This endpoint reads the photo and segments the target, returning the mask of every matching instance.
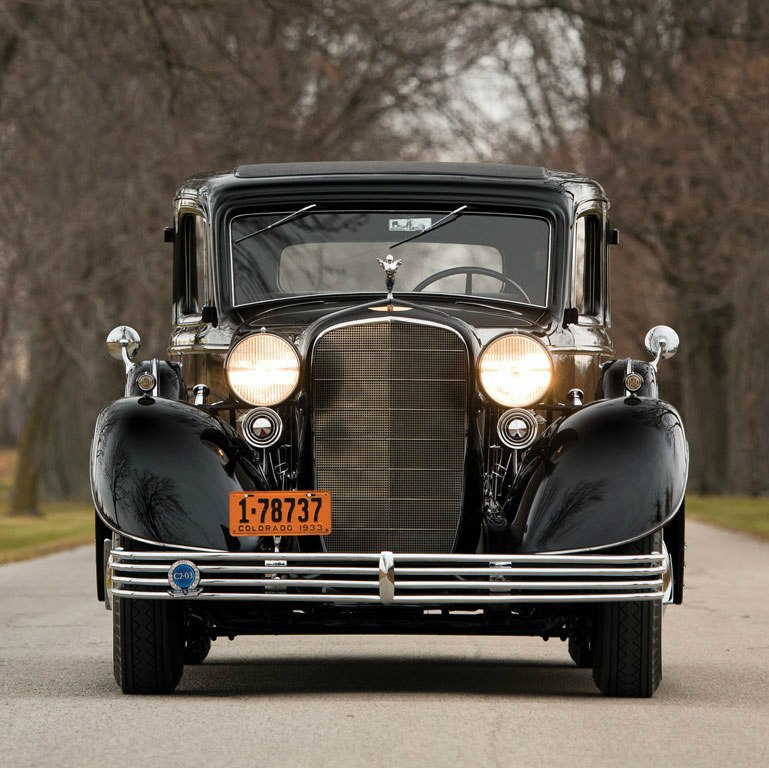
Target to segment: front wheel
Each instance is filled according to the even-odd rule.
[[[113,601],[113,655],[115,679],[125,694],[159,694],[172,692],[179,683],[183,669],[184,621],[182,607],[165,600],[133,599],[115,597]]]
[[[570,635],[568,639],[568,651],[570,656],[578,668],[592,668],[594,663],[594,653],[591,635],[586,629],[581,629]]]
[[[183,661],[185,665],[197,665],[202,664],[210,652],[211,646],[211,640],[206,623],[198,617],[190,616],[188,618],[186,632],[186,641],[184,646]]]
[[[593,629],[593,679],[603,695],[630,697],[652,697],[660,682],[662,674],[662,600],[609,603],[597,607]],[[661,535],[657,533],[629,545],[623,552],[627,554],[661,552]]]

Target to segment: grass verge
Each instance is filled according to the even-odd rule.
[[[78,503],[59,502],[41,504],[43,515],[39,517],[9,516],[6,510],[0,513],[0,563],[4,563],[36,557],[91,542],[94,536],[94,513],[92,507]]]
[[[769,498],[764,497],[708,496],[687,495],[686,504],[687,515],[697,520],[735,531],[751,534],[761,538],[769,540]]]
[[[41,504],[42,517],[12,516],[7,513],[10,500],[10,491],[16,459],[16,452],[10,449],[0,449],[0,564],[27,559],[63,550],[93,541],[94,535],[94,513],[91,505],[73,502],[45,502]]]

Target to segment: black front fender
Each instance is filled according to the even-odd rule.
[[[172,400],[145,397],[122,399],[109,404],[97,418],[91,456],[91,488],[97,512],[110,528],[136,539],[172,545],[231,550],[253,550],[257,538],[236,538],[229,535],[228,504],[230,491],[263,490],[269,488],[264,475],[252,462],[249,448],[225,422],[189,404]]]
[[[639,538],[665,525],[682,506],[688,471],[688,450],[681,418],[672,406],[658,399],[630,397],[595,402],[555,423],[525,455],[523,465],[505,505],[505,514],[511,522],[512,549],[518,552],[568,551],[605,548]]]

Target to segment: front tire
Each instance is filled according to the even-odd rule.
[[[186,631],[186,640],[183,655],[183,663],[186,665],[197,665],[202,664],[210,652],[211,646],[211,638],[207,631],[208,627],[204,621],[194,616],[189,616]]]
[[[594,660],[593,665],[593,679],[603,695],[623,697],[652,697],[660,682],[662,674],[662,600],[653,601],[608,603],[597,607],[593,633]],[[623,554],[646,554],[654,551],[661,552],[661,533],[656,533],[625,547]]]
[[[591,635],[587,630],[579,630],[568,637],[568,651],[570,656],[578,668],[587,669],[592,668],[594,663],[594,654]]]
[[[178,684],[183,670],[184,625],[182,607],[165,600],[133,599],[115,597],[113,601],[113,655],[115,679],[125,694],[159,694],[172,692]]]

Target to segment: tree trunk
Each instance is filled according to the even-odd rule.
[[[727,362],[725,332],[728,326],[730,313],[709,309],[699,312],[685,310],[679,322],[680,328],[682,364],[680,368],[681,376],[682,408],[690,449],[690,471],[688,489],[697,493],[724,493],[727,484],[728,450],[728,421]]]
[[[19,442],[17,463],[11,495],[10,515],[40,516],[38,493],[39,478],[41,465],[52,416],[54,412],[58,384],[64,372],[64,357],[60,348],[56,347],[52,350],[34,349],[30,370],[28,410]]]
[[[746,254],[745,260],[753,264],[753,269],[744,269],[735,282],[735,303],[740,309],[736,312],[729,338],[729,416],[730,446],[728,490],[734,493],[760,495],[769,493],[769,434],[766,427],[769,423],[769,368],[766,363],[769,352],[769,337],[766,330],[769,322],[769,286],[766,281],[755,278],[763,272],[767,251],[757,246],[753,253]]]

